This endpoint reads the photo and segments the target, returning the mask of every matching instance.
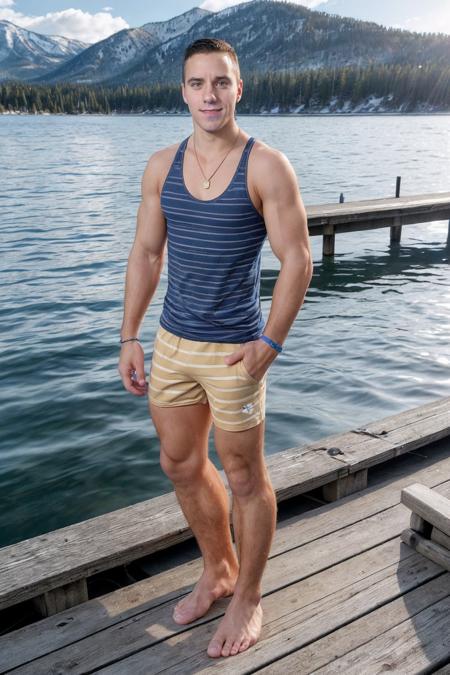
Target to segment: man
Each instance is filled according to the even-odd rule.
[[[247,135],[235,121],[235,108],[244,91],[237,57],[231,45],[218,39],[201,39],[187,47],[183,65],[182,94],[192,116],[193,134],[181,142],[154,153],[149,159],[142,180],[142,200],[138,209],[136,235],[128,260],[119,370],[125,389],[137,396],[147,394],[143,351],[138,340],[139,327],[160,279],[166,239],[168,243],[168,287],[155,341],[148,389],[150,413],[161,443],[161,468],[171,478],[180,506],[198,542],[204,560],[204,572],[192,592],[175,605],[173,621],[184,625],[204,615],[217,597],[233,596],[206,651],[212,658],[240,653],[258,641],[262,625],[261,582],[276,524],[276,499],[264,461],[265,388],[267,370],[278,354],[303,301],[312,276],[312,260],[306,215],[294,170],[284,154]],[[266,235],[281,264],[267,323],[262,318],[259,296],[261,248]],[[223,481],[208,456],[208,435],[213,421],[215,445],[232,493],[232,517],[237,556],[230,533],[228,496]]]

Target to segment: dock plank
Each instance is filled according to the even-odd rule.
[[[307,210],[309,231],[311,236],[324,234],[324,226],[333,224],[336,232],[343,232],[354,231],[358,229],[372,229],[377,226],[384,227],[393,224],[394,217],[402,220],[399,224],[413,224],[433,220],[448,219],[450,210],[450,192],[442,192],[419,195],[408,195],[400,197],[383,198],[314,205],[308,205]]]
[[[382,440],[378,445],[374,443],[350,444],[341,448],[343,454],[339,459],[349,465],[353,471],[363,468],[368,468],[374,465],[418,448],[450,435],[450,398],[440,400],[438,405],[431,403],[423,405],[420,409],[414,408],[369,424],[354,433],[366,434]]]
[[[335,666],[341,658],[360,650],[361,659],[364,663],[365,653],[372,649],[374,641],[382,634],[397,628],[408,622],[414,627],[416,618],[423,610],[432,609],[438,602],[449,602],[448,589],[450,574],[446,574],[368,613],[298,650],[293,650],[286,656],[258,670],[262,675],[312,675],[313,673],[340,672]],[[389,657],[396,659],[397,653],[396,642],[392,641],[389,647],[385,644],[384,650],[379,652],[383,657],[382,661],[387,664],[386,668],[373,671],[365,668],[360,661],[354,675],[378,672],[414,673],[425,672],[422,668],[407,668],[402,666],[402,670],[396,670]],[[450,658],[450,649],[447,641],[447,654],[432,657],[436,664],[441,659]],[[439,598],[439,588],[442,594]]]
[[[450,605],[450,594],[446,597],[428,607],[389,630],[384,630],[380,635],[358,648],[335,660],[328,665],[310,674],[314,675],[334,675],[338,673],[344,673],[348,675],[358,675],[362,672],[366,675],[380,674],[388,671],[392,673],[421,673],[440,662],[450,654],[450,636],[449,627]]]
[[[450,675],[450,662],[437,670],[435,670],[433,671],[433,675]]]
[[[329,566],[347,563],[350,571],[356,557],[379,546],[393,544],[395,555],[401,549],[403,559],[416,554],[420,569],[432,570],[434,575],[443,573],[430,561],[423,562],[422,558],[396,539],[402,528],[409,523],[409,511],[399,501],[400,484],[396,487],[391,484],[378,489],[378,493],[389,490],[395,505],[384,509],[378,502],[376,490],[371,489],[370,493],[348,498],[337,506],[327,505],[307,514],[305,519],[294,519],[280,530],[284,543],[277,539],[278,551],[284,547],[285,553],[276,555],[269,560],[263,582],[265,608],[280,588],[301,582],[307,583],[321,572],[329,573]],[[102,667],[102,659],[121,659],[135,650],[144,650],[147,665],[152,658],[159,659],[158,651],[168,649],[167,640],[180,638],[182,642],[187,640],[186,627],[177,627],[171,619],[173,601],[163,602],[149,611],[139,611],[139,606],[135,607],[135,616],[121,621],[120,613],[108,618],[117,622],[108,628],[100,621],[94,626],[91,622],[90,629],[96,633],[36,660],[21,668],[21,672],[49,672],[48,667],[57,667],[59,672],[85,672],[90,669]],[[43,634],[47,650],[55,650],[54,633],[46,627],[56,626],[56,616],[3,638],[0,642],[1,661],[9,654],[9,665],[20,656],[23,662],[30,659],[33,648],[42,648]],[[205,624],[206,628],[223,614],[228,601],[224,600],[215,604],[207,617],[192,625],[189,630]],[[439,468],[427,467],[434,477],[448,476],[449,460],[444,460]],[[311,541],[305,540],[300,551],[297,543],[302,540],[300,535],[293,541],[295,528],[299,533],[309,524]],[[369,498],[373,500],[366,519],[361,519],[360,504]],[[86,606],[103,602],[103,597],[72,609],[72,617],[82,610],[86,619]],[[342,528],[342,522],[337,511],[347,512],[347,519],[353,518],[353,523],[346,528]],[[373,579],[373,565],[366,561],[362,568],[366,577]],[[450,493],[450,483],[445,482],[435,488],[446,494]],[[328,533],[319,539],[321,520],[323,531],[328,521]],[[72,628],[71,621],[62,626],[68,637]],[[420,478],[416,475],[414,479],[423,482],[427,475],[424,469]],[[170,584],[171,572],[160,575]],[[198,648],[196,637],[190,641],[192,649]],[[375,560],[386,561],[378,550]],[[355,580],[356,565],[348,579]],[[319,535],[313,523],[316,512]],[[410,475],[403,478],[403,485],[411,480]],[[331,524],[328,520],[332,514],[337,515]],[[281,607],[278,599],[274,604],[275,608]],[[203,645],[203,658],[208,658]],[[301,567],[298,560],[300,554],[302,561]],[[393,569],[399,568],[397,560]],[[21,632],[22,640],[16,641]],[[374,597],[380,597],[378,590]],[[408,578],[415,578],[409,573]]]

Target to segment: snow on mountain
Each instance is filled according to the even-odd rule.
[[[124,29],[87,48],[75,57],[49,73],[34,80],[41,83],[51,83],[63,80],[81,83],[98,83],[119,73],[125,68],[131,67],[136,60],[141,58],[142,54],[148,49],[158,44],[153,36],[141,28]]]
[[[45,73],[81,52],[90,45],[85,43],[60,36],[52,36],[42,35],[22,28],[3,19],[0,23],[0,79],[11,78],[28,79],[37,74]]]
[[[201,19],[186,31],[143,54],[142,59],[120,75],[104,83],[115,85],[120,84],[137,85],[159,82],[179,82],[184,49],[194,40],[206,36],[222,38],[232,44],[238,55],[242,73],[293,71],[324,68],[341,68],[355,65],[363,68],[378,64],[398,64],[448,63],[450,55],[450,37],[437,37],[433,35],[418,35],[412,32],[388,29],[375,23],[315,11],[298,4],[268,0],[251,0],[210,14]]]
[[[131,68],[150,49],[177,35],[182,34],[202,18],[212,13],[199,8],[195,8],[172,19],[162,22],[148,23],[139,28],[124,29],[91,46],[61,66],[43,76],[36,78],[34,82],[49,83],[61,81],[68,81],[87,84],[100,83],[105,80],[120,76],[123,71]]]
[[[198,21],[213,12],[196,7],[184,13],[169,20],[158,22],[151,22],[143,25],[141,28],[145,30],[150,34],[155,37],[155,41],[162,43],[179,35],[187,31]]]

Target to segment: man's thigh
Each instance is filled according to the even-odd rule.
[[[205,392],[194,376],[189,372],[190,364],[190,355],[183,347],[183,339],[167,331],[159,326],[155,339],[149,381],[148,399],[150,414],[161,443],[161,454],[174,462],[181,462],[192,458],[200,460],[207,455],[209,430],[212,422],[211,413]]]
[[[174,462],[183,462],[191,459],[203,461],[208,457],[208,441],[212,420],[211,412],[208,404],[199,403],[183,406],[166,407],[155,405],[150,399],[149,404],[150,414],[160,441],[162,459],[166,458]]]

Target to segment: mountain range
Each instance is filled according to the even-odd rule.
[[[26,80],[33,77],[37,73],[41,74],[52,71],[61,64],[69,61],[85,50],[89,45],[85,43],[59,36],[51,36],[39,34],[19,27],[8,21],[2,20],[0,24],[0,80],[13,79]]]
[[[446,66],[450,61],[450,35],[417,33],[399,29],[387,28],[375,23],[308,9],[301,5],[273,0],[252,0],[217,12],[212,12],[196,7],[167,21],[147,23],[140,27],[121,30],[113,35],[92,45],[62,37],[42,35],[21,28],[7,21],[0,21],[0,80],[14,79],[32,83],[71,83],[117,85],[121,84],[134,85],[180,81],[183,52],[188,44],[199,37],[220,37],[233,45],[238,55],[242,73],[293,71],[354,65],[364,67],[374,64],[436,64]]]

